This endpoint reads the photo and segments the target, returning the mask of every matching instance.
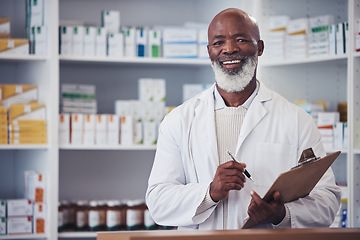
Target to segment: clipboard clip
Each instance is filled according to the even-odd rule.
[[[305,164],[312,162],[313,162],[320,159],[320,157],[316,157],[312,149],[313,148],[309,148],[304,150],[303,151],[298,162],[298,165],[294,167],[290,168],[293,169],[302,166]]]

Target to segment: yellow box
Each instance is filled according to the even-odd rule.
[[[0,17],[0,38],[10,38],[10,18],[6,17]]]
[[[45,138],[23,138],[19,139],[11,139],[10,142],[12,144],[45,144],[47,143],[47,139]]]
[[[0,54],[3,53],[9,53],[14,54],[12,53],[19,54],[29,54],[29,41],[28,39],[16,38],[0,38]]]
[[[44,108],[45,108],[45,105],[43,104],[39,104],[39,103],[35,101],[30,103],[24,104],[11,104],[9,110],[9,121],[11,121],[16,118],[32,112],[39,109]]]
[[[2,90],[2,98],[0,99],[6,99],[12,96],[28,91],[32,89],[36,89],[37,87],[37,85],[23,84],[1,84],[0,86]]]

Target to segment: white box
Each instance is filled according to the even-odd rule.
[[[124,56],[127,57],[135,57],[136,55],[136,31],[135,27],[129,27],[125,28],[123,32],[124,32]]]
[[[45,175],[34,171],[25,171],[24,173],[25,187],[25,194],[24,192],[25,198],[26,198],[30,200],[34,203],[43,203],[45,202],[46,192],[46,182]]]
[[[72,26],[60,26],[59,29],[59,35],[60,39],[59,46],[59,53],[62,55],[72,55],[73,53],[73,32],[74,30]]]
[[[107,55],[107,33],[105,28],[98,28],[96,29],[95,46],[95,56],[104,57]]]
[[[84,55],[87,56],[95,56],[95,46],[96,28],[94,27],[87,27],[85,28],[84,41]]]
[[[42,203],[34,203],[33,216],[35,218],[46,218],[47,214],[46,208],[46,204]]]
[[[32,216],[33,214],[33,207],[32,202],[28,199],[15,199],[13,200],[7,200],[7,217],[9,218],[13,217],[17,217]]]
[[[123,33],[112,33],[108,34],[108,49],[107,53],[109,57],[120,57],[120,58],[124,56],[124,37]]]
[[[121,116],[130,115],[132,114],[131,107],[131,103],[137,100],[116,100],[115,103],[115,114]]]
[[[78,56],[83,56],[84,54],[84,43],[85,31],[85,27],[83,26],[75,26],[73,29],[73,55]]]
[[[342,124],[344,124],[344,128],[343,133],[344,131],[343,147],[345,149],[349,148],[349,134],[348,123],[346,122],[344,123]]]
[[[155,145],[157,140],[157,125],[155,121],[145,121],[144,124],[144,145]]]
[[[138,90],[139,100],[142,101],[146,102],[149,101],[153,101],[153,84],[152,86],[153,80],[150,78],[140,78],[138,81]]]
[[[163,58],[197,58],[198,54],[197,33],[196,29],[182,28],[165,28],[163,31]]]
[[[5,217],[0,217],[0,236],[3,235],[7,234],[6,233],[6,228],[7,230],[6,226],[6,222],[7,222]]]
[[[209,57],[207,49],[208,42],[208,38],[207,29],[199,29],[198,32],[198,58],[203,59],[208,59]]]
[[[88,145],[94,145],[95,143],[95,129],[96,115],[94,114],[86,114],[84,117],[84,129],[83,144]]]
[[[32,233],[32,228],[33,226],[32,221],[32,217],[28,216],[30,217],[18,217],[8,218],[7,221],[7,234],[11,235],[22,234],[28,234]]]
[[[111,10],[105,10],[101,12],[102,20],[102,27],[104,27],[108,32],[113,33],[118,33],[120,30],[120,25],[121,27],[120,20],[120,13],[119,11]]]
[[[165,79],[153,79],[153,96],[154,102],[165,102],[166,98],[166,83]]]
[[[62,113],[59,116],[59,144],[61,145],[65,145],[70,144],[70,114]]]
[[[8,18],[0,17],[0,38],[10,38],[10,18]]]
[[[83,143],[83,131],[84,119],[84,115],[82,114],[72,114],[71,117],[71,144],[74,145],[78,145]]]
[[[109,117],[105,114],[99,114],[96,116],[95,131],[95,143],[98,145],[106,145],[107,141],[107,117]]]
[[[294,19],[289,21],[287,27],[287,34],[290,35],[299,35],[297,34],[306,35],[309,31],[309,20],[306,18],[301,18],[297,19]]]
[[[118,115],[108,115],[107,118],[108,132],[107,137],[107,143],[110,145],[118,145],[120,140],[120,119]]]
[[[334,126],[334,147],[338,149],[342,149],[343,147],[343,129],[344,127],[342,122],[336,122]]]
[[[338,23],[336,26],[336,53],[337,55],[346,53],[345,52],[345,45],[344,47],[345,42],[345,38],[344,23]]]
[[[290,17],[285,15],[279,15],[275,16],[271,16],[269,17],[268,26],[268,30],[271,31],[286,31],[287,26],[289,21],[290,21]]]
[[[143,131],[143,122],[141,121],[134,121],[134,126],[133,124],[134,132],[134,137],[133,135],[134,142],[132,143],[137,144],[143,144],[144,140]]]
[[[44,4],[43,0],[27,0],[26,3],[26,26],[28,27],[39,26],[44,25]]]
[[[47,41],[48,43],[47,36],[47,27],[45,26],[34,26],[33,28],[32,26],[33,41],[32,46],[33,50],[33,54],[38,55],[46,55],[47,53],[47,46],[48,48]]]
[[[148,38],[148,56],[151,57],[156,58],[161,57],[161,31],[159,30],[149,30],[148,33],[149,37]]]
[[[132,145],[134,140],[134,131],[133,120],[132,116],[128,115],[126,116],[121,116],[120,119],[120,144],[123,145]]]
[[[6,200],[0,200],[0,217],[6,217]]]
[[[148,29],[146,28],[141,27],[136,29],[136,56],[139,57],[143,57],[147,56],[147,52],[148,44],[147,46],[148,40]]]
[[[313,17],[309,19],[309,23],[311,28],[316,27],[323,26],[327,26],[333,24],[334,24],[334,19],[333,15],[323,15],[319,16]]]
[[[318,115],[317,122],[317,126],[321,126],[334,125],[335,123],[340,121],[340,116],[339,112],[319,112]]]

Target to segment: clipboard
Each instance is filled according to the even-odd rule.
[[[306,196],[310,193],[315,186],[327,170],[332,164],[342,151],[338,151],[321,158],[316,158],[315,155],[311,155],[304,159],[300,158],[299,165],[293,168],[286,172],[280,174],[274,182],[263,198],[264,201],[271,202],[274,191],[279,191],[283,197],[285,203],[293,201]],[[242,229],[250,228],[256,225],[249,217],[242,227]],[[302,156],[306,155],[305,151],[307,151],[310,149],[305,149]]]

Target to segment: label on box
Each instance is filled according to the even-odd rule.
[[[32,217],[15,217],[13,218],[8,218],[7,221],[7,234],[11,235],[18,234],[25,234],[32,233]]]
[[[7,200],[7,216],[10,217],[31,216],[33,213],[33,207],[31,201],[27,199],[17,199],[15,200]]]

